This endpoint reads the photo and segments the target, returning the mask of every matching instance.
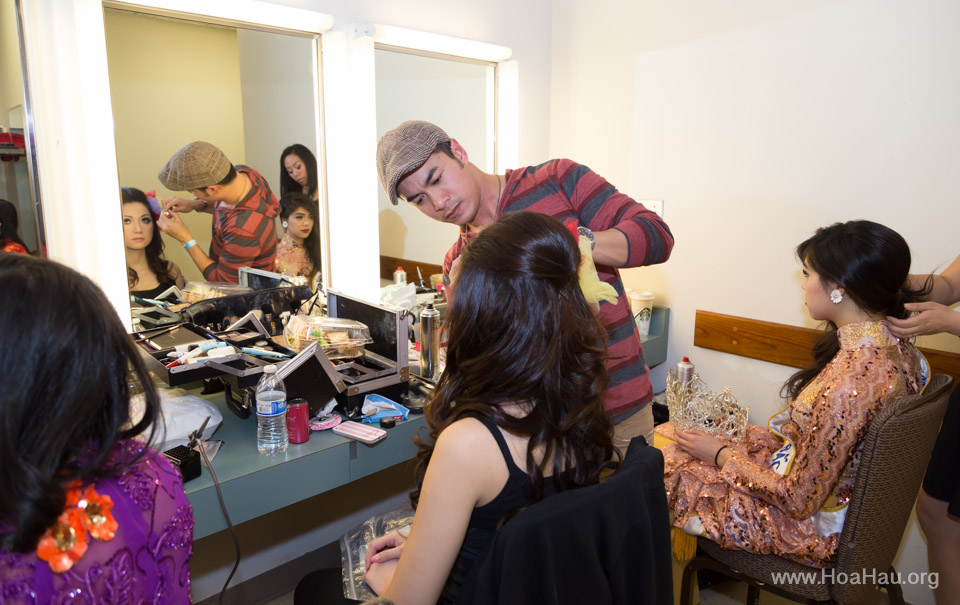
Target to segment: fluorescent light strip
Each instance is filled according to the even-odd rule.
[[[333,17],[327,14],[255,0],[233,0],[226,2],[219,0],[106,0],[104,4],[111,7],[133,9],[151,8],[166,13],[179,13],[201,17],[219,19],[236,23],[247,23],[257,26],[265,26],[306,32],[321,33],[331,29],[333,25]]]
[[[375,28],[374,41],[381,44],[462,57],[478,60],[494,62],[505,61],[511,57],[513,51],[509,48],[497,45],[392,26],[376,24]]]

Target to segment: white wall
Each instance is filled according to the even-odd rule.
[[[244,139],[247,164],[260,171],[267,180],[278,199],[280,195],[280,155],[284,148],[295,143],[303,144],[316,155],[316,98],[318,91],[312,76],[314,67],[313,42],[308,38],[241,29],[237,29],[242,102]]]
[[[440,126],[467,150],[470,161],[486,172],[493,172],[492,152],[487,158],[486,150],[493,147],[494,127],[488,107],[494,105],[493,64],[478,64],[376,49],[376,113],[378,137],[403,122],[412,119],[430,121]],[[378,187],[380,238],[380,253],[384,255],[442,265],[444,255],[458,237],[459,226],[440,223],[428,217],[408,203],[391,204],[383,189]],[[407,276],[409,281],[417,278],[416,274]]]
[[[752,420],[760,423],[779,405],[778,388],[791,369],[693,348],[694,311],[700,309],[795,325],[815,326],[805,313],[793,248],[821,225],[858,218],[872,219],[897,229],[913,247],[915,271],[931,271],[953,259],[959,251],[955,232],[960,220],[960,114],[960,41],[955,34],[960,6],[949,0],[822,0],[811,2],[748,0],[720,3],[692,0],[671,3],[556,0],[554,22],[550,155],[572,157],[586,163],[634,197],[665,200],[665,217],[677,240],[672,258],[663,266],[625,271],[626,286],[654,290],[660,303],[672,308],[668,362],[653,371],[655,389],[663,389],[666,369],[688,354],[711,387],[730,386],[742,402],[750,403]],[[901,572],[926,571],[925,547],[912,521],[896,565]],[[908,602],[932,603],[931,591],[921,587],[904,587]],[[956,339],[937,339],[934,344],[957,347]]]

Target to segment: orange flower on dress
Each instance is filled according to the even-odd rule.
[[[62,573],[70,569],[86,552],[88,545],[88,536],[83,524],[82,511],[76,508],[69,508],[62,513],[53,527],[49,528],[41,538],[38,544],[37,553],[38,558],[47,561],[53,571],[58,573]]]
[[[96,492],[93,486],[88,486],[84,491],[81,500],[77,503],[77,507],[83,510],[83,520],[84,526],[93,538],[103,541],[110,541],[114,536],[118,525],[112,514],[113,501],[108,495],[101,496]]]
[[[113,501],[108,495],[100,496],[92,485],[82,489],[78,481],[67,485],[66,508],[52,527],[47,530],[38,543],[37,556],[48,563],[54,572],[62,573],[70,569],[87,551],[89,539],[88,534],[97,540],[110,541],[115,535],[118,525],[112,514]]]

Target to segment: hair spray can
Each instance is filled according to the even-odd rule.
[[[421,344],[420,351],[420,375],[434,382],[438,367],[438,362],[440,337],[439,312],[429,303],[427,308],[420,312],[420,340]]]
[[[694,364],[690,361],[688,357],[684,356],[681,361],[677,363],[677,377],[678,379],[684,387],[692,380],[695,368]]]

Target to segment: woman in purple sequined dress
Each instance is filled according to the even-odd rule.
[[[192,546],[193,516],[177,470],[163,457],[133,438],[152,439],[160,402],[147,370],[105,296],[89,279],[57,263],[21,255],[0,255],[0,456],[0,603],[189,603],[189,560]],[[137,422],[130,420],[131,385],[145,391],[145,414]]]
[[[728,446],[700,430],[674,431],[670,425],[661,425],[656,431],[678,441],[663,448],[668,501],[674,526],[694,535],[703,535],[727,548],[765,554],[777,554],[811,566],[831,568],[860,457],[862,439],[876,413],[906,395],[917,393],[923,386],[925,363],[914,347],[890,334],[885,317],[906,317],[904,305],[922,295],[907,283],[910,260],[909,248],[901,236],[887,227],[867,221],[852,221],[823,228],[796,248],[803,265],[805,301],[810,317],[827,323],[827,328],[814,348],[814,364],[790,377],[782,390],[793,402],[769,420],[766,428],[750,425],[742,442]]]

